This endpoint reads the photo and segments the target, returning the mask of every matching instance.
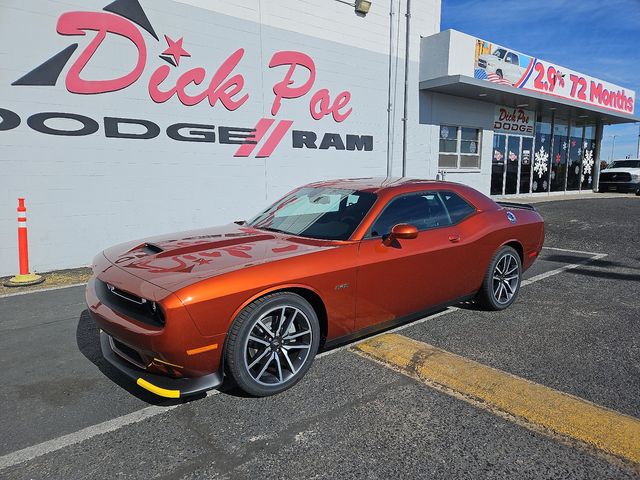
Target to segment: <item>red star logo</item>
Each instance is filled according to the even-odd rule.
[[[192,56],[183,48],[183,37],[176,41],[174,41],[166,35],[165,36],[168,46],[168,48],[161,54],[166,55],[171,55],[174,59],[176,65],[179,65],[180,57],[188,57]]]
[[[559,163],[560,163],[561,159],[561,155],[558,153],[556,156],[556,162]]]

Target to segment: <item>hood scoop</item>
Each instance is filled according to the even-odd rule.
[[[147,242],[148,243],[143,244],[142,249],[143,252],[148,254],[153,255],[160,253],[164,251],[165,250],[155,244]]]

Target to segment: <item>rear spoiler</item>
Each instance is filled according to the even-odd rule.
[[[509,202],[498,201],[497,204],[504,208],[511,209],[521,209],[533,211],[537,211],[537,210],[533,205],[521,203]]]

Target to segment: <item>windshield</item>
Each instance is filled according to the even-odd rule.
[[[506,50],[499,48],[494,51],[493,55],[501,59],[503,59],[506,53]]]
[[[374,203],[377,197],[374,193],[323,187],[303,187],[286,196],[247,223],[250,227],[312,238],[334,240],[346,240],[350,237]]]
[[[611,164],[608,168],[640,168],[640,160],[624,160],[620,161],[616,161]]]

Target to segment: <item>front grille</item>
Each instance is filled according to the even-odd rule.
[[[600,182],[631,182],[631,174],[627,172],[602,172],[600,178]]]
[[[114,311],[128,317],[153,326],[163,327],[165,323],[164,315],[160,306],[156,303],[120,289],[106,283],[98,279],[96,282],[96,292],[98,297],[102,303]]]

